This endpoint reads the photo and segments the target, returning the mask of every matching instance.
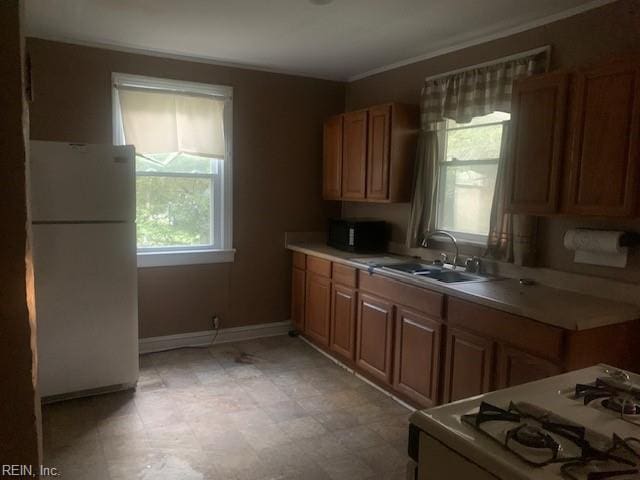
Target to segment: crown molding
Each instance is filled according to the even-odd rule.
[[[470,40],[464,41],[423,54],[405,59],[358,74],[347,78],[347,82],[349,83],[401,67],[461,50],[495,40],[513,35],[551,23],[612,3],[619,0],[593,0],[582,5],[513,27],[504,29],[490,34],[480,36]]]
[[[282,69],[275,67],[255,65],[223,60],[212,57],[185,54],[180,52],[162,49],[150,49],[117,42],[110,42],[88,41],[66,36],[31,33],[27,32],[27,37],[42,40],[113,51],[168,59],[189,62],[207,64],[222,67],[297,77],[327,81],[338,82],[345,82],[345,78],[330,77],[310,74],[294,70]]]

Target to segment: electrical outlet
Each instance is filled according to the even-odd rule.
[[[211,319],[212,323],[214,329],[217,330],[220,328],[220,319],[219,317],[214,315]]]

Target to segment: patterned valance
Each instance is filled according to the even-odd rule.
[[[422,91],[421,120],[422,129],[426,131],[434,128],[435,123],[444,119],[451,119],[459,123],[468,123],[473,117],[482,116],[497,111],[510,112],[511,97],[513,81],[520,77],[544,72],[548,62],[548,49],[531,55],[470,69],[431,79],[426,80]]]

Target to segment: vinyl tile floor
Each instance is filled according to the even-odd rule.
[[[295,480],[400,480],[405,478],[406,455],[409,410],[337,365],[296,337],[280,336],[248,341],[216,345],[208,349],[185,349],[142,355],[139,381],[136,390],[62,402],[43,406],[44,465],[56,468],[62,479],[103,480],[139,479],[150,480]]]

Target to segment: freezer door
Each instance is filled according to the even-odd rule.
[[[137,277],[135,243],[135,225],[131,223],[114,224],[39,224],[33,226],[36,308],[40,393],[44,397],[137,382],[138,369]]]
[[[75,144],[55,142],[31,141],[30,146],[30,182],[32,222],[44,222],[121,221],[135,221],[135,171],[134,148],[130,146]]]

